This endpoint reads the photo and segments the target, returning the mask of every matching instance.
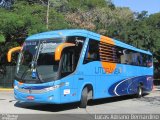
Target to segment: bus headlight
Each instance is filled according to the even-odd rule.
[[[48,100],[53,100],[54,96],[50,96],[49,95]]]
[[[44,89],[47,91],[52,91],[57,89],[65,85],[65,83],[61,83],[47,88]]]
[[[16,89],[17,91],[18,87],[17,85],[16,85],[14,85],[14,89]]]
[[[60,88],[60,85],[56,85],[51,87],[45,88],[46,91],[52,91],[57,89]]]

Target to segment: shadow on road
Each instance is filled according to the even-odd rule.
[[[5,99],[0,99],[1,100],[7,100]]]
[[[135,98],[135,96],[128,95],[126,96],[120,96],[116,97],[106,98],[94,100],[89,101],[88,106],[92,106],[101,104],[110,103],[117,102],[125,100],[127,100]]]
[[[72,109],[77,109],[78,107],[78,103],[63,104],[45,104],[39,103],[41,104],[36,103],[32,103],[22,102],[16,102],[14,105],[14,106],[22,108],[36,110],[40,111],[55,112],[64,111]]]
[[[55,112],[64,111],[72,109],[77,109],[79,104],[80,103],[76,103],[62,104],[41,104],[33,103],[21,102],[17,102],[13,105],[16,107],[18,107],[28,109],[36,110],[40,111]],[[104,104],[108,103],[117,102],[125,100],[132,99],[135,97],[133,96],[122,96],[118,97],[106,98],[104,99],[92,100],[88,102],[88,106],[92,106]]]

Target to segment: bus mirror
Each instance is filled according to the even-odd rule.
[[[72,43],[63,43],[58,46],[57,47],[55,51],[55,61],[59,61],[61,56],[62,50],[67,47],[71,47],[76,45]]]
[[[12,53],[14,53],[20,51],[22,47],[18,46],[20,47],[16,47],[9,49],[9,50],[7,54],[7,58],[8,62],[11,62],[12,57]]]

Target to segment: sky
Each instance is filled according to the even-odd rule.
[[[147,13],[149,14],[153,14],[159,12],[160,12],[160,0],[112,0],[115,5],[115,6],[122,7],[129,7],[132,11],[136,12],[140,12],[144,10],[149,12]]]

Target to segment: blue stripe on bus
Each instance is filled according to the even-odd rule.
[[[113,96],[118,96],[130,94],[135,94],[137,91],[136,92],[137,88],[137,87],[139,84],[140,83],[144,84],[142,85],[145,86],[144,89],[144,91],[146,87],[147,88],[151,86],[152,82],[151,81],[149,85],[149,83],[145,83],[149,81],[145,80],[149,77],[153,78],[151,77],[153,76],[147,75],[144,76],[137,76],[124,79],[117,82],[112,85],[108,90],[109,94]],[[150,90],[152,89],[150,88],[149,88]]]

